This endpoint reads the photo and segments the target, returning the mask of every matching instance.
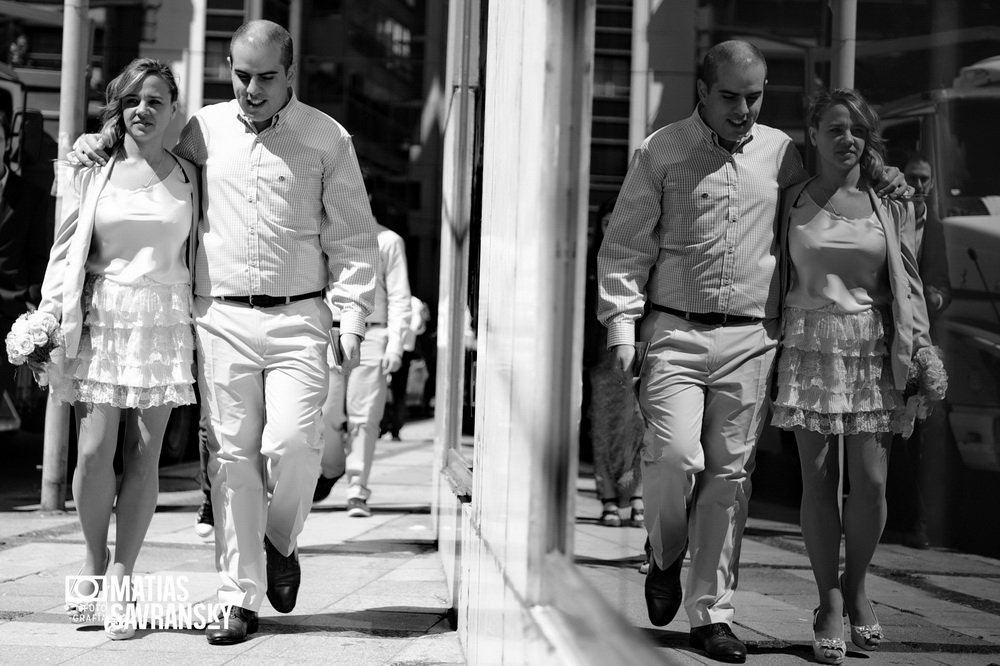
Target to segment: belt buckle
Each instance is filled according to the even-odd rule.
[[[724,313],[717,313],[714,312],[710,313],[706,313],[702,319],[703,323],[713,326],[722,325],[726,323],[728,315]]]
[[[249,295],[249,305],[254,308],[269,308],[274,306],[277,299],[268,295]]]

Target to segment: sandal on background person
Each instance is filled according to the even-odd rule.
[[[613,501],[606,501],[602,500],[603,504],[602,514],[598,522],[602,525],[610,527],[621,527],[622,523],[619,506]]]
[[[630,513],[629,524],[633,527],[641,528],[644,527],[644,507],[642,498],[638,496],[634,496],[630,498],[630,505],[631,509]]]

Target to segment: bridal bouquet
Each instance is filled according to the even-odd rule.
[[[941,351],[938,347],[924,347],[916,352],[908,374],[905,394],[906,402],[904,438],[908,438],[912,431],[916,420],[925,420],[933,407],[932,403],[944,400],[948,386],[948,377],[943,363]]]
[[[27,364],[32,371],[39,386],[46,387],[49,382],[47,366],[52,362],[52,352],[60,345],[58,321],[51,314],[38,311],[33,311],[19,316],[6,337],[6,349],[10,363],[17,366]]]

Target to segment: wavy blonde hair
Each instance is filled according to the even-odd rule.
[[[157,76],[165,82],[170,93],[171,103],[177,102],[179,92],[175,78],[169,66],[157,60],[148,58],[137,58],[124,68],[106,87],[106,102],[102,109],[101,119],[102,125],[100,132],[103,138],[106,150],[115,157],[121,157],[124,150],[123,142],[126,131],[123,114],[123,99],[139,88],[148,76]]]
[[[880,132],[880,118],[877,112],[857,90],[849,88],[838,88],[831,91],[820,89],[814,95],[810,103],[807,114],[807,126],[817,129],[823,115],[833,106],[842,105],[849,111],[853,122],[863,127],[867,134],[864,150],[859,162],[865,186],[869,187],[881,181],[885,167],[885,142]]]

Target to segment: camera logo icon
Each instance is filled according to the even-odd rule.
[[[79,575],[66,577],[65,600],[67,604],[96,604],[96,602],[106,601],[106,592],[104,584],[105,576],[101,575]]]

